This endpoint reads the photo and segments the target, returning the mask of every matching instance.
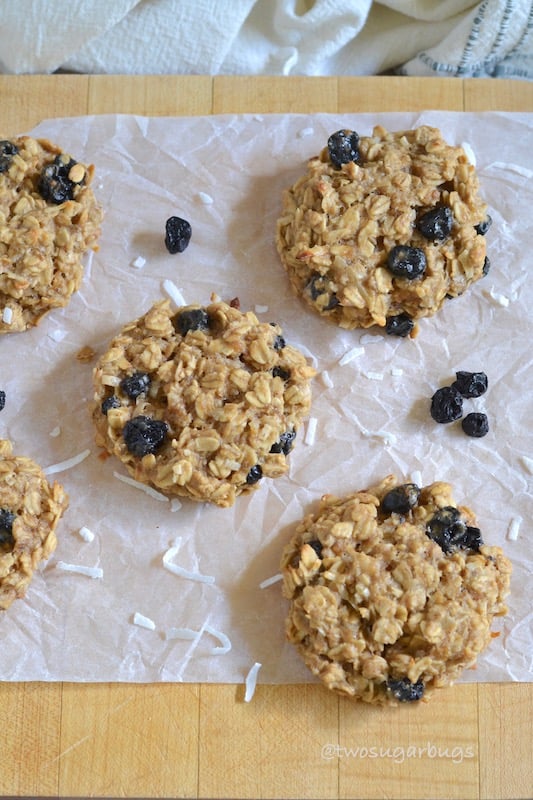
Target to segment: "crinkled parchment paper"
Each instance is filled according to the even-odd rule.
[[[0,416],[0,436],[12,439],[16,453],[33,456],[44,468],[90,450],[80,464],[53,475],[70,494],[70,506],[58,528],[59,546],[53,557],[35,576],[27,595],[0,616],[0,679],[7,680],[241,682],[254,662],[261,662],[260,682],[313,681],[284,637],[285,602],[279,582],[260,589],[260,583],[278,573],[280,552],[294,525],[325,492],[340,494],[363,488],[394,471],[402,480],[420,472],[423,484],[439,479],[453,483],[456,500],[475,509],[486,543],[502,545],[515,566],[507,619],[497,622],[501,634],[463,680],[524,681],[532,679],[530,482],[531,478],[531,285],[527,280],[533,246],[532,114],[426,112],[422,114],[239,116],[170,119],[111,116],[44,121],[31,133],[53,139],[76,158],[96,164],[95,190],[106,211],[99,253],[89,258],[83,284],[66,309],[52,311],[36,329],[0,340],[0,386],[6,393],[6,405]],[[122,325],[140,315],[165,294],[163,283],[171,280],[188,302],[208,303],[213,291],[226,300],[239,296],[242,309],[258,309],[259,319],[281,323],[286,340],[302,349],[331,380],[314,379],[312,416],[317,420],[315,443],[306,444],[303,429],[291,454],[289,475],[262,485],[228,510],[185,501],[178,510],[118,480],[113,473],[125,474],[116,460],[99,458],[88,413],[92,366],[75,359],[83,345],[100,352]],[[493,222],[487,237],[492,270],[465,295],[449,302],[436,317],[422,321],[415,341],[373,335],[375,331],[342,331],[318,318],[292,295],[273,243],[282,189],[293,182],[335,129],[348,126],[368,135],[376,122],[396,131],[424,123],[439,126],[448,142],[472,147]],[[430,396],[462,370],[487,372],[490,387],[482,398],[465,402],[465,410],[484,410],[490,418],[491,432],[480,440],[465,437],[459,425],[436,425],[429,415]],[[164,245],[164,221],[173,214],[189,219],[194,232],[185,252],[170,256]],[[186,570],[214,578],[213,582],[192,581],[164,569],[162,558],[177,539],[181,545],[173,560]],[[102,569],[101,579],[61,571],[59,561]],[[338,361],[355,346],[363,351],[343,366]],[[135,613],[152,620],[153,630],[134,624]],[[78,532],[85,527],[94,533],[93,541],[84,541]],[[186,628],[193,639],[176,638]],[[140,257],[144,266],[131,266]]]

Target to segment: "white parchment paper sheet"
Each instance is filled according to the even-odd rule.
[[[106,212],[99,252],[89,259],[83,284],[66,309],[53,311],[36,329],[0,340],[0,386],[6,393],[6,405],[0,416],[0,436],[11,438],[16,453],[30,455],[44,467],[91,450],[83,462],[56,475],[70,494],[70,506],[60,525],[57,553],[36,575],[26,597],[0,616],[0,680],[241,682],[254,661],[262,663],[260,682],[313,681],[284,637],[285,604],[279,582],[261,590],[259,583],[277,573],[281,549],[298,521],[326,491],[339,494],[363,488],[391,472],[406,480],[419,470],[423,484],[444,479],[454,484],[456,500],[474,507],[486,542],[503,546],[515,565],[508,617],[497,624],[502,633],[463,680],[531,680],[532,647],[530,495],[531,467],[531,284],[527,280],[533,244],[532,114],[426,112],[422,114],[233,116],[166,119],[119,116],[62,119],[43,122],[31,133],[53,139],[78,159],[96,164],[95,190]],[[100,459],[87,410],[93,368],[74,357],[87,344],[100,353],[122,325],[143,313],[164,294],[163,281],[172,280],[188,302],[208,303],[213,291],[226,301],[238,295],[242,308],[268,307],[257,316],[282,324],[286,340],[302,349],[331,380],[314,379],[312,416],[317,420],[316,441],[306,445],[303,430],[290,457],[290,473],[225,509],[184,501],[179,511],[116,479],[114,472],[125,473],[114,459]],[[492,270],[464,296],[449,302],[435,318],[421,321],[418,339],[368,338],[372,331],[343,331],[319,319],[293,296],[275,251],[274,233],[282,189],[296,180],[333,131],[346,126],[368,135],[376,122],[396,131],[425,123],[440,127],[447,141],[472,147],[493,222],[487,237]],[[457,370],[486,371],[490,388],[482,398],[465,402],[465,410],[487,411],[491,432],[481,440],[467,438],[458,425],[436,425],[429,416],[429,401],[436,388],[451,383]],[[173,214],[189,219],[194,233],[187,251],[170,256],[164,246],[164,221]],[[162,555],[181,537],[177,564],[215,579],[213,583],[196,583],[163,569]],[[101,580],[59,570],[58,561],[102,568]],[[173,627],[202,632],[193,640],[170,638]],[[212,652],[223,645],[210,630],[223,632],[233,644],[229,654]],[[356,345],[365,351],[342,367],[338,360]],[[133,624],[136,611],[154,622],[153,631]],[[90,543],[79,537],[83,525],[96,535]],[[516,540],[508,540],[508,530],[522,520]],[[145,266],[131,265],[140,256]]]

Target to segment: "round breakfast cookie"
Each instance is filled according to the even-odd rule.
[[[90,187],[94,168],[77,162],[55,145],[46,140],[22,136],[11,140],[0,140],[0,333],[21,332],[37,324],[43,315],[53,308],[65,306],[81,283],[83,268],[81,261],[83,254],[90,248],[95,249],[100,232],[102,212]]]
[[[333,134],[319,156],[309,159],[306,174],[283,194],[283,210],[277,224],[277,248],[294,290],[318,313],[343,328],[365,328],[375,325],[385,328],[388,334],[403,336],[416,334],[416,320],[435,314],[447,298],[457,297],[489,270],[484,234],[490,223],[486,205],[478,194],[478,178],[463,149],[446,144],[439,130],[425,125],[414,130],[389,133],[379,125],[368,138],[346,129]]]
[[[433,688],[448,685],[476,661],[477,656],[490,642],[493,617],[507,613],[504,600],[509,590],[511,565],[499,547],[484,545],[471,509],[455,505],[450,484],[438,482],[421,489],[413,484],[400,484],[390,475],[379,486],[340,498],[325,494],[316,513],[305,516],[282,555],[283,592],[291,602],[286,625],[287,637],[297,648],[310,670],[329,688],[347,696],[376,704],[395,704],[429,697]]]
[[[13,455],[11,441],[0,439],[0,610],[6,610],[16,598],[23,597],[39,563],[49,558],[57,544],[55,530],[61,516],[68,506],[68,497],[61,485],[56,482],[50,485],[40,467],[30,458]]]
[[[309,411],[311,398],[310,379],[315,373],[302,354],[285,342],[278,324],[260,323],[252,312],[245,313],[221,301],[202,307],[193,304],[172,312],[168,300],[156,303],[144,316],[124,327],[94,368],[94,400],[91,414],[97,431],[97,443],[122,460],[134,479],[147,484],[169,496],[179,495],[225,507],[232,505],[237,495],[255,489],[262,477],[278,477],[287,471],[287,458],[300,424]]]

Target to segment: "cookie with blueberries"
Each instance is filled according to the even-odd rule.
[[[278,252],[294,291],[317,313],[344,329],[378,327],[393,336],[415,336],[418,319],[435,314],[447,299],[457,297],[489,270],[485,236],[490,223],[486,204],[480,196],[477,173],[462,148],[447,144],[438,129],[427,126],[394,133],[376,125],[371,136],[360,136],[353,130],[340,130],[332,134],[319,155],[308,160],[306,173],[283,193],[283,209],[277,224],[276,240]]]
[[[169,496],[180,496],[225,507],[233,505],[237,496],[255,490],[264,479],[282,476],[288,469],[287,458],[295,443],[298,429],[309,411],[311,399],[310,381],[315,372],[300,352],[287,343],[278,324],[260,322],[252,311],[245,312],[224,302],[214,302],[206,306],[190,305],[173,311],[168,301],[159,301],[140,318],[124,327],[94,367],[94,397],[91,408],[98,444],[122,461],[132,477]]]
[[[82,256],[90,249],[96,249],[103,214],[91,188],[94,168],[76,161],[59,147],[47,140],[21,136],[17,138],[0,140],[0,333],[21,332],[36,325],[50,309],[65,306],[81,283],[83,271]]]
[[[422,488],[413,483],[401,484],[392,474],[377,486],[342,497],[323,496],[317,511],[304,517],[282,554],[283,594],[290,602],[285,633],[314,675],[320,678],[326,687],[348,697],[374,704],[395,705],[427,700],[435,688],[452,684],[466,668],[474,667],[477,658],[491,640],[493,619],[507,612],[504,601],[509,591],[511,564],[499,547],[485,545],[472,510],[455,502],[449,483],[437,482]]]
[[[15,599],[24,597],[35,571],[40,563],[47,560],[54,551],[57,543],[55,531],[61,517],[68,506],[68,497],[62,486],[56,482],[50,485],[39,465],[28,457],[14,455],[10,440],[0,440],[0,611],[7,609]]]

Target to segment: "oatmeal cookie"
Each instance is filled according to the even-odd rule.
[[[218,301],[205,307],[191,305],[172,312],[168,301],[160,301],[138,320],[126,325],[94,367],[94,399],[91,412],[96,429],[96,442],[120,459],[134,478],[170,496],[181,496],[231,507],[237,495],[255,488],[262,477],[279,477],[287,471],[287,458],[299,426],[311,407],[310,380],[315,371],[300,352],[286,343],[278,324],[260,323],[255,315]]]
[[[20,332],[38,324],[39,320],[52,308],[65,306],[81,284],[83,268],[81,260],[87,249],[96,249],[103,214],[90,187],[94,168],[77,162],[55,145],[46,140],[22,136],[11,140],[0,140],[0,333]]]
[[[13,455],[11,441],[0,439],[0,610],[6,610],[16,598],[23,597],[39,563],[49,558],[57,544],[55,530],[61,516],[68,506],[68,497],[62,486],[55,482],[50,485],[40,467],[30,458]]]
[[[306,173],[283,194],[283,210],[277,224],[277,248],[294,290],[318,313],[343,328],[366,328],[376,324],[395,336],[415,335],[417,319],[435,314],[447,298],[457,297],[489,270],[484,234],[489,226],[486,203],[479,196],[477,175],[462,148],[448,145],[437,128],[423,126],[413,130],[390,133],[378,125],[371,136],[361,138],[353,131],[337,131],[319,155],[309,160]]]
[[[471,509],[455,505],[450,484],[439,481],[421,489],[413,484],[400,484],[390,475],[379,486],[340,498],[325,494],[316,513],[305,516],[282,555],[283,593],[291,602],[286,624],[287,639],[294,644],[310,670],[329,688],[347,696],[376,704],[395,704],[429,698],[432,690],[452,683],[466,668],[473,666],[478,655],[490,643],[493,618],[507,612],[504,600],[509,590],[511,565],[499,547],[485,545]]]

